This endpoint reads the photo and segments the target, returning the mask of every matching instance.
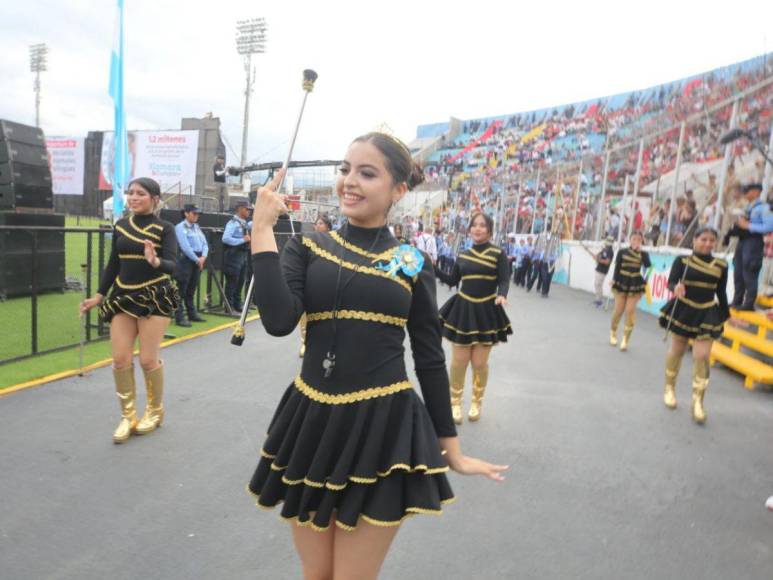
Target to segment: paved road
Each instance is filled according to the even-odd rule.
[[[691,424],[688,407],[690,363],[686,360],[678,391],[681,407],[670,413],[661,404],[664,345],[654,319],[642,314],[628,354],[606,346],[608,315],[589,306],[589,295],[556,286],[548,301],[513,288],[509,310],[516,332],[510,343],[493,350],[490,387],[481,423],[460,428],[465,451],[513,465],[505,484],[451,476],[459,500],[440,517],[419,516],[405,523],[383,570],[384,579],[637,578],[773,579],[773,513],[764,510],[764,500],[773,493],[773,392],[744,391],[736,374],[715,370],[707,397],[708,423],[703,429]],[[118,412],[109,368],[0,399],[0,494],[0,576],[4,579],[289,579],[301,577],[286,526],[276,514],[255,509],[244,487],[253,469],[262,435],[282,391],[297,370],[297,336],[271,340],[255,322],[242,349],[230,346],[224,332],[168,348],[164,354],[168,370],[167,423],[160,432],[115,447],[109,440]]]

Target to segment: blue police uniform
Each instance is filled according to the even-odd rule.
[[[764,248],[764,235],[773,231],[773,216],[767,203],[758,198],[751,203],[746,212],[749,223],[748,232],[741,236],[734,255],[734,296],[731,307],[753,310],[758,291],[758,278],[763,264]]]
[[[187,310],[188,319],[194,321],[204,321],[198,315],[194,302],[194,298],[200,277],[200,269],[198,265],[198,258],[208,256],[209,249],[207,240],[203,232],[197,223],[191,223],[184,219],[174,227],[178,245],[179,253],[175,273],[175,277],[182,300],[175,314],[178,324],[184,320],[184,309]]]
[[[250,232],[250,226],[248,222],[235,215],[226,225],[222,238],[224,248],[223,271],[226,279],[225,290],[226,297],[233,310],[242,310],[241,294],[247,278],[247,265],[249,253],[249,244],[242,239]]]

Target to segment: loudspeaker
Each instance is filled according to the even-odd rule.
[[[52,180],[50,170],[48,166],[22,164],[11,161],[4,163],[0,163],[0,209],[10,209],[26,207],[31,208],[53,208],[53,201]]]
[[[45,166],[49,166],[47,152],[45,146],[31,145],[14,141],[4,140],[0,140],[0,163],[14,162],[28,165]]]
[[[38,128],[0,119],[0,140],[8,140],[41,147],[45,147],[45,138],[42,130]]]
[[[38,230],[36,263],[33,265],[31,229],[35,227],[64,227],[64,214],[24,214],[9,212],[0,212],[0,225],[23,226],[28,230],[0,230],[0,296],[5,297],[32,294],[32,278],[33,266],[37,278],[36,283],[38,292],[50,290],[63,290],[65,283],[64,231],[56,231]]]

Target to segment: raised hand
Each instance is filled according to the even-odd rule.
[[[276,192],[285,174],[285,170],[280,170],[269,183],[258,189],[253,212],[253,237],[256,230],[274,227],[280,215],[290,213],[284,201],[284,197]]]
[[[160,263],[160,259],[158,257],[154,246],[152,241],[148,240],[144,240],[144,256],[147,261],[152,267],[157,268]]]

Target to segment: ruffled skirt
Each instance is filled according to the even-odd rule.
[[[115,314],[124,313],[136,318],[152,316],[159,316],[172,317],[180,304],[180,297],[175,283],[171,280],[164,280],[139,289],[118,293],[113,293],[104,300],[99,309],[99,316],[104,322],[109,323]]]
[[[480,303],[470,301],[463,298],[457,293],[450,298],[441,308],[439,312],[443,336],[453,343],[463,345],[471,345],[476,344],[491,345],[507,341],[507,336],[513,334],[510,322],[503,307],[495,305],[494,300]]]
[[[427,410],[413,389],[402,390],[391,395],[342,404],[325,404],[311,399],[292,383],[285,393],[271,422],[258,465],[248,486],[249,491],[256,496],[258,507],[271,508],[282,503],[281,517],[321,532],[329,527],[334,515],[336,526],[351,531],[362,521],[381,526],[399,525],[405,518],[415,514],[440,514],[442,505],[455,499],[445,474],[448,468]]]
[[[643,293],[645,290],[646,285],[643,277],[640,275],[630,277],[626,276],[621,276],[613,280],[612,289],[614,293],[629,295],[635,295]]]
[[[727,316],[723,315],[717,305],[706,308],[696,308],[674,298],[662,307],[659,319],[659,323],[662,328],[669,328],[670,332],[691,339],[703,340],[708,339],[717,339],[721,337]],[[676,305],[674,309],[674,301],[676,301]]]

